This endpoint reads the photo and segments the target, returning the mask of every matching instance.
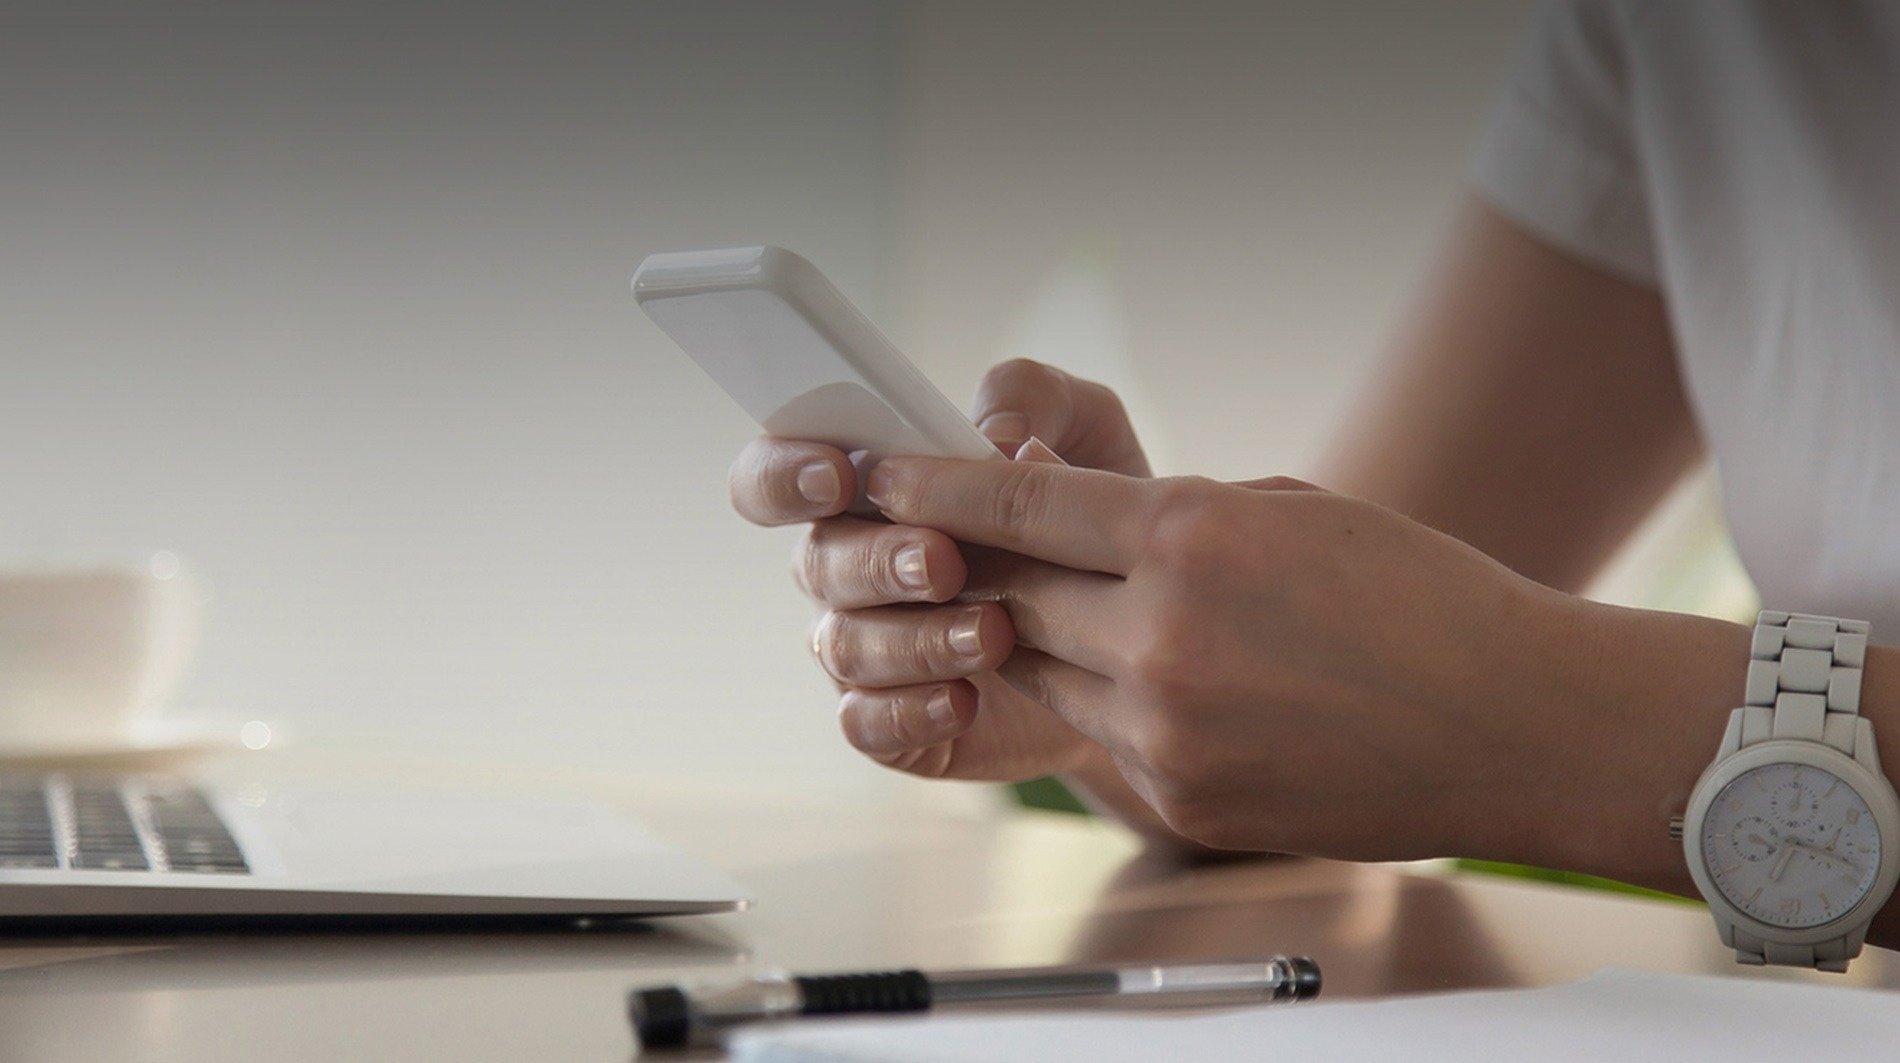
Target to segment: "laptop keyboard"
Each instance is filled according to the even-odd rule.
[[[240,847],[202,792],[178,781],[148,776],[112,777],[56,774],[34,775],[0,773],[0,870],[90,870],[241,874],[251,872]]]

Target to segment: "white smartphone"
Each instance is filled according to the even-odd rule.
[[[855,456],[861,467],[887,455],[991,459],[1004,455],[806,259],[776,246],[656,253],[641,263],[633,278],[633,292],[642,309],[772,436],[825,443]]]

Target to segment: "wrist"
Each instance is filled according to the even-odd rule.
[[[1522,862],[1580,871],[1673,892],[1694,893],[1680,845],[1667,836],[1668,819],[1682,810],[1695,783],[1715,755],[1730,712],[1741,703],[1751,635],[1745,625],[1691,615],[1621,608],[1562,595],[1547,645],[1529,689],[1538,693],[1523,708],[1534,712],[1540,727],[1541,771],[1519,807],[1508,844]]]

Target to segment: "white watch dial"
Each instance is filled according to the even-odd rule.
[[[1798,763],[1773,763],[1747,771],[1726,785],[1713,801],[1703,821],[1700,843],[1705,866],[1714,884],[1733,905],[1763,923],[1791,929],[1818,926],[1843,916],[1873,889],[1880,864],[1881,839],[1869,807],[1852,786],[1823,769]]]

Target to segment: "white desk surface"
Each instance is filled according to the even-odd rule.
[[[754,890],[758,903],[750,913],[661,921],[641,930],[604,932],[324,933],[89,939],[0,938],[0,1061],[423,1060],[628,1060],[635,1052],[622,1007],[629,986],[774,968],[821,970],[1191,959],[1303,951],[1321,960],[1329,999],[1484,986],[1546,985],[1575,979],[1604,966],[1900,987],[1900,954],[1871,949],[1848,978],[1735,968],[1698,907],[1416,867],[1386,867],[1279,858],[1185,869],[1139,856],[1128,836],[1108,825],[1053,814],[977,815],[832,805],[780,795],[709,798],[621,778],[510,778],[504,785],[590,793],[730,871]],[[352,762],[362,776],[414,778],[414,767],[389,760]],[[314,770],[285,759],[261,763],[277,775]],[[429,775],[429,784],[458,782],[449,770]],[[465,767],[462,782],[494,775]]]

